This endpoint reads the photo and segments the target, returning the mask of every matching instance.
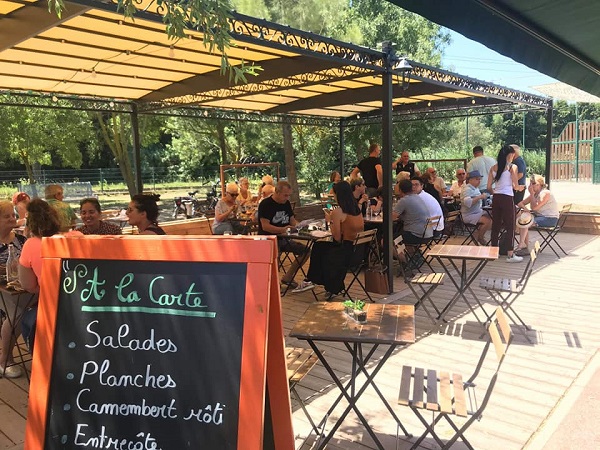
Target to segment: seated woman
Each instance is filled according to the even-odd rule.
[[[84,224],[84,225],[76,229],[85,235],[115,235],[122,234],[120,226],[108,223],[102,220],[101,219],[101,207],[98,200],[95,198],[85,198],[80,203],[80,217]]]
[[[269,175],[264,175],[261,180],[261,184],[258,190],[257,197],[259,199],[264,198],[264,195],[262,191],[265,186],[270,185],[274,187],[275,187],[275,185],[273,177]]]
[[[27,213],[27,206],[31,200],[29,195],[24,192],[18,192],[13,195],[12,199],[12,203],[16,214],[17,222],[17,226],[22,226],[26,225]]]
[[[42,237],[49,237],[57,234],[60,230],[60,222],[57,212],[47,203],[40,199],[33,199],[28,206],[28,225],[31,235],[23,247],[19,261],[19,281],[24,290],[35,293],[39,292],[39,281],[41,277],[42,265],[41,249],[42,245]],[[33,338],[35,334],[35,317],[37,313],[37,303],[36,306],[25,313],[23,317],[23,337],[28,344],[31,352],[33,350]],[[27,329],[24,325],[28,323]]]
[[[344,289],[344,281],[347,269],[351,263],[353,254],[353,244],[357,234],[365,229],[362,215],[354,197],[349,183],[344,180],[334,185],[334,194],[337,202],[340,207],[333,210],[330,214],[330,226],[333,242],[319,241],[314,244],[310,258],[310,263],[306,279],[292,292],[302,292],[314,288],[315,284],[324,285],[326,292],[326,300],[330,300]]]
[[[336,171],[332,171],[330,175],[329,181],[330,181],[327,187],[325,192],[329,194],[330,195],[334,195],[333,186],[338,183],[342,180],[341,174]]]
[[[7,263],[9,251],[9,246],[12,244],[16,257],[19,257],[26,240],[24,236],[14,233],[13,229],[17,226],[17,222],[12,202],[8,201],[0,201],[0,263],[4,272],[0,275],[6,275],[5,267]],[[17,338],[20,334],[20,320],[11,324],[7,320],[3,320],[1,331],[0,352],[0,377],[13,378],[20,377],[23,373],[20,366],[14,365],[13,354],[13,349]],[[7,296],[5,313],[12,319],[14,317],[21,317],[27,300],[24,296],[15,297],[11,296]]]
[[[249,207],[252,202],[252,196],[249,190],[249,181],[247,177],[243,177],[238,180],[239,188],[239,195],[237,199],[239,205],[243,207]]]
[[[159,227],[157,221],[159,213],[157,201],[160,197],[159,195],[155,195],[137,194],[132,197],[132,200],[129,204],[126,213],[130,225],[137,226],[140,235],[166,235],[165,231]]]
[[[218,235],[222,235],[228,232],[234,234],[245,234],[245,228],[239,221],[233,221],[236,217],[239,205],[237,202],[238,192],[238,187],[236,183],[230,183],[226,185],[225,194],[217,203],[215,207],[215,216],[212,228],[213,234]]]
[[[533,175],[528,188],[529,196],[517,205],[526,211],[531,211],[534,217],[533,220],[534,224],[541,227],[554,227],[558,223],[559,213],[558,205],[554,196],[547,188],[544,177],[539,175]],[[528,244],[528,227],[521,227],[520,231],[519,245],[515,251],[516,256],[524,256],[529,255]]]

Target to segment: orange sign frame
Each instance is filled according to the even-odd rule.
[[[52,368],[62,259],[209,262],[238,262],[247,263],[246,289],[241,367],[238,432],[238,450],[262,449],[264,436],[265,389],[268,382],[274,445],[277,450],[292,450],[294,446],[289,390],[285,358],[281,303],[277,267],[277,243],[274,237],[211,236],[207,237],[177,236],[82,236],[70,237],[57,236],[43,239],[42,249],[43,264],[34,357],[33,362],[24,450],[43,450],[47,421],[50,380]]]

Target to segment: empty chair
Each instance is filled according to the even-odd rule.
[[[536,241],[533,248],[530,253],[530,259],[526,266],[522,275],[519,279],[500,278],[490,277],[481,277],[479,286],[485,290],[489,295],[503,310],[512,322],[516,325],[518,324],[515,318],[524,326],[526,330],[532,330],[521,318],[513,308],[514,303],[523,293],[531,275],[539,252],[542,250],[539,241]]]
[[[481,419],[483,411],[486,407],[497,381],[499,372],[512,339],[510,328],[502,308],[498,307],[494,318],[488,326],[488,338],[473,374],[465,381],[462,374],[448,371],[407,366],[403,366],[401,376],[398,404],[409,407],[416,415],[426,428],[424,433],[416,441],[410,449],[416,449],[423,440],[430,434],[442,449],[451,448],[457,440],[461,439],[468,448],[473,450],[473,446],[469,443],[464,434],[474,421]],[[492,346],[496,357],[495,369],[483,397],[476,395],[476,386],[475,381],[485,363],[487,368],[488,353]],[[436,432],[435,425],[443,418],[448,422],[455,432],[453,436],[445,443]],[[460,427],[451,419],[455,416],[469,419]],[[433,414],[434,418],[430,425],[421,411]],[[482,399],[478,405],[478,398]]]
[[[371,251],[378,251],[378,245],[376,239],[377,229],[373,229],[358,233],[353,243],[353,252],[349,262],[348,271],[352,277],[350,283],[344,287],[343,294],[346,297],[351,298],[349,291],[356,281],[371,302],[375,302],[373,300],[359,276],[361,272],[369,266],[369,259]]]
[[[287,373],[291,397],[297,401],[303,411],[316,434],[319,436],[320,432],[314,421],[308,412],[304,401],[299,394],[296,389],[297,384],[302,381],[319,360],[316,354],[310,349],[298,347],[285,347]]]
[[[415,311],[421,306],[431,321],[435,324],[437,320],[432,315],[425,304],[426,300],[439,316],[440,312],[431,298],[433,291],[438,287],[443,284],[445,275],[444,273],[419,273],[414,276],[405,269],[405,263],[406,259],[405,252],[405,248],[402,236],[398,236],[394,241],[394,247],[399,263],[399,276],[402,275],[405,283],[409,288],[417,300],[415,304]],[[418,287],[419,291],[415,288]]]

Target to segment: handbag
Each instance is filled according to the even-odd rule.
[[[368,267],[364,272],[365,289],[369,292],[379,294],[390,294],[387,272],[387,267]]]

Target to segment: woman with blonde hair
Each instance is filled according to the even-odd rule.
[[[236,215],[238,210],[239,204],[237,200],[239,194],[238,189],[238,185],[235,183],[229,183],[226,187],[224,196],[218,201],[215,207],[215,216],[212,228],[213,234],[220,235],[227,233],[232,234],[245,234],[245,227],[236,221],[231,220],[236,218]]]
[[[11,320],[4,320],[2,324],[0,346],[0,377],[15,378],[22,376],[22,370],[20,366],[14,365],[13,354],[13,350],[16,339],[20,334],[20,320],[13,322],[12,318],[17,317],[21,317],[26,305],[26,296],[17,297],[6,295],[5,312]],[[9,201],[0,201],[0,263],[2,267],[0,275],[4,276],[7,273],[5,269],[9,254],[9,248],[12,244],[14,254],[18,260],[23,247],[26,241],[25,237],[14,232],[13,229],[17,226],[17,222],[14,210],[13,203]]]
[[[533,175],[528,188],[529,196],[518,204],[524,211],[533,214],[533,219],[531,222],[519,227],[520,233],[519,244],[514,253],[519,256],[525,256],[529,254],[528,245],[528,227],[534,224],[541,227],[553,227],[557,225],[559,216],[559,210],[557,202],[553,194],[547,188],[544,177],[540,175]],[[519,226],[519,220],[516,224]]]

